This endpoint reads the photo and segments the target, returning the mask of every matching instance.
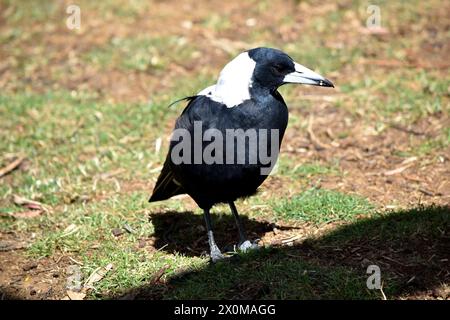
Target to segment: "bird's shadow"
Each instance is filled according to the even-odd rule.
[[[188,256],[196,256],[207,255],[209,251],[209,247],[206,232],[204,216],[189,211],[183,212],[169,211],[167,212],[151,214],[149,218],[154,227],[154,233],[153,235],[155,239],[154,246],[162,251],[170,253],[179,253]],[[231,214],[219,214],[211,213],[215,239],[220,248],[225,251],[229,251],[233,250],[238,241],[238,233],[234,218]],[[248,238],[254,240],[260,238],[275,227],[275,224],[265,221],[259,221],[249,218],[244,215],[240,215],[243,224],[247,232]]]
[[[145,299],[282,299],[287,297],[293,299],[330,299],[381,298],[385,293],[388,298],[411,297],[427,297],[448,298],[447,290],[450,279],[449,257],[450,247],[450,208],[446,206],[430,206],[388,213],[383,213],[335,228],[321,236],[309,238],[291,246],[278,246],[238,255],[238,258],[181,271],[172,276],[162,277],[136,288],[131,288],[108,298]],[[167,252],[196,256],[208,253],[208,246],[205,234],[203,216],[187,212],[167,212],[152,215],[151,220],[155,228],[155,246]],[[222,247],[236,243],[237,233],[233,217],[227,214],[214,215],[216,239]],[[273,229],[273,224],[266,221],[257,221],[243,216],[243,222],[251,238],[258,238]],[[368,268],[371,264],[377,266],[381,272],[381,288],[368,288]]]

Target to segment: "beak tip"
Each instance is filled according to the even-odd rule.
[[[335,87],[333,83],[330,80],[326,79],[322,81],[321,85],[325,87],[330,87],[334,88]]]

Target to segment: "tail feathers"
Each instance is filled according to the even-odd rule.
[[[169,166],[165,163],[160,175],[158,179],[152,194],[149,200],[149,202],[161,201],[169,198],[176,195],[185,193],[182,187],[175,179],[172,171],[171,171]]]

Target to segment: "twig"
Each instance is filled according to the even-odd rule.
[[[280,241],[284,244],[288,243],[293,242],[298,239],[302,237],[301,235],[297,235],[293,237],[286,239]]]
[[[383,300],[387,300],[387,298],[383,290],[383,284],[382,282],[380,289],[380,291],[382,295]]]
[[[161,251],[162,250],[169,245],[168,244],[167,242],[166,244],[161,247],[158,249],[157,250],[157,251]]]
[[[70,260],[76,264],[81,266],[85,265],[81,262],[80,262],[69,256],[68,255],[69,260]]]
[[[414,165],[414,163],[410,163],[406,165],[392,170],[387,171],[383,173],[386,177],[387,176],[398,174],[402,172],[408,168]]]
[[[411,283],[416,277],[417,276],[414,276],[410,278],[406,283],[407,284]]]
[[[155,284],[160,281],[161,278],[164,274],[169,267],[170,269],[170,265],[164,265],[161,269],[157,271],[151,279],[150,282],[150,284]]]
[[[313,131],[313,115],[311,115],[309,121],[307,131],[309,135],[311,142],[313,143],[317,150],[329,149],[330,147],[330,146],[321,142],[315,135]]]
[[[411,129],[405,128],[397,124],[392,123],[388,124],[393,128],[400,131],[411,134],[418,136],[423,136],[421,135],[430,136],[427,133],[418,131]]]
[[[419,188],[418,191],[419,191],[426,195],[431,196],[435,196],[435,193],[431,191],[429,191],[423,188]]]
[[[0,169],[0,178],[6,175],[16,169],[26,158],[23,156],[19,156],[18,158],[9,164],[5,167]]]

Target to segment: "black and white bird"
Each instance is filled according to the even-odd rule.
[[[267,177],[274,163],[268,163],[267,156],[276,161],[283,136],[288,123],[288,108],[277,89],[284,84],[293,83],[327,87],[334,87],[331,81],[295,62],[285,53],[276,49],[260,47],[241,53],[224,67],[216,84],[201,91],[197,95],[185,98],[189,102],[177,121],[166,160],[149,201],[153,202],[167,199],[178,194],[188,194],[204,211],[211,259],[214,262],[224,257],[214,239],[210,214],[211,207],[218,203],[228,203],[235,219],[239,234],[238,249],[245,251],[258,246],[248,240],[238,214],[234,201],[239,198],[252,196]],[[199,141],[197,130],[204,134]],[[180,147],[182,141],[184,148]]]

